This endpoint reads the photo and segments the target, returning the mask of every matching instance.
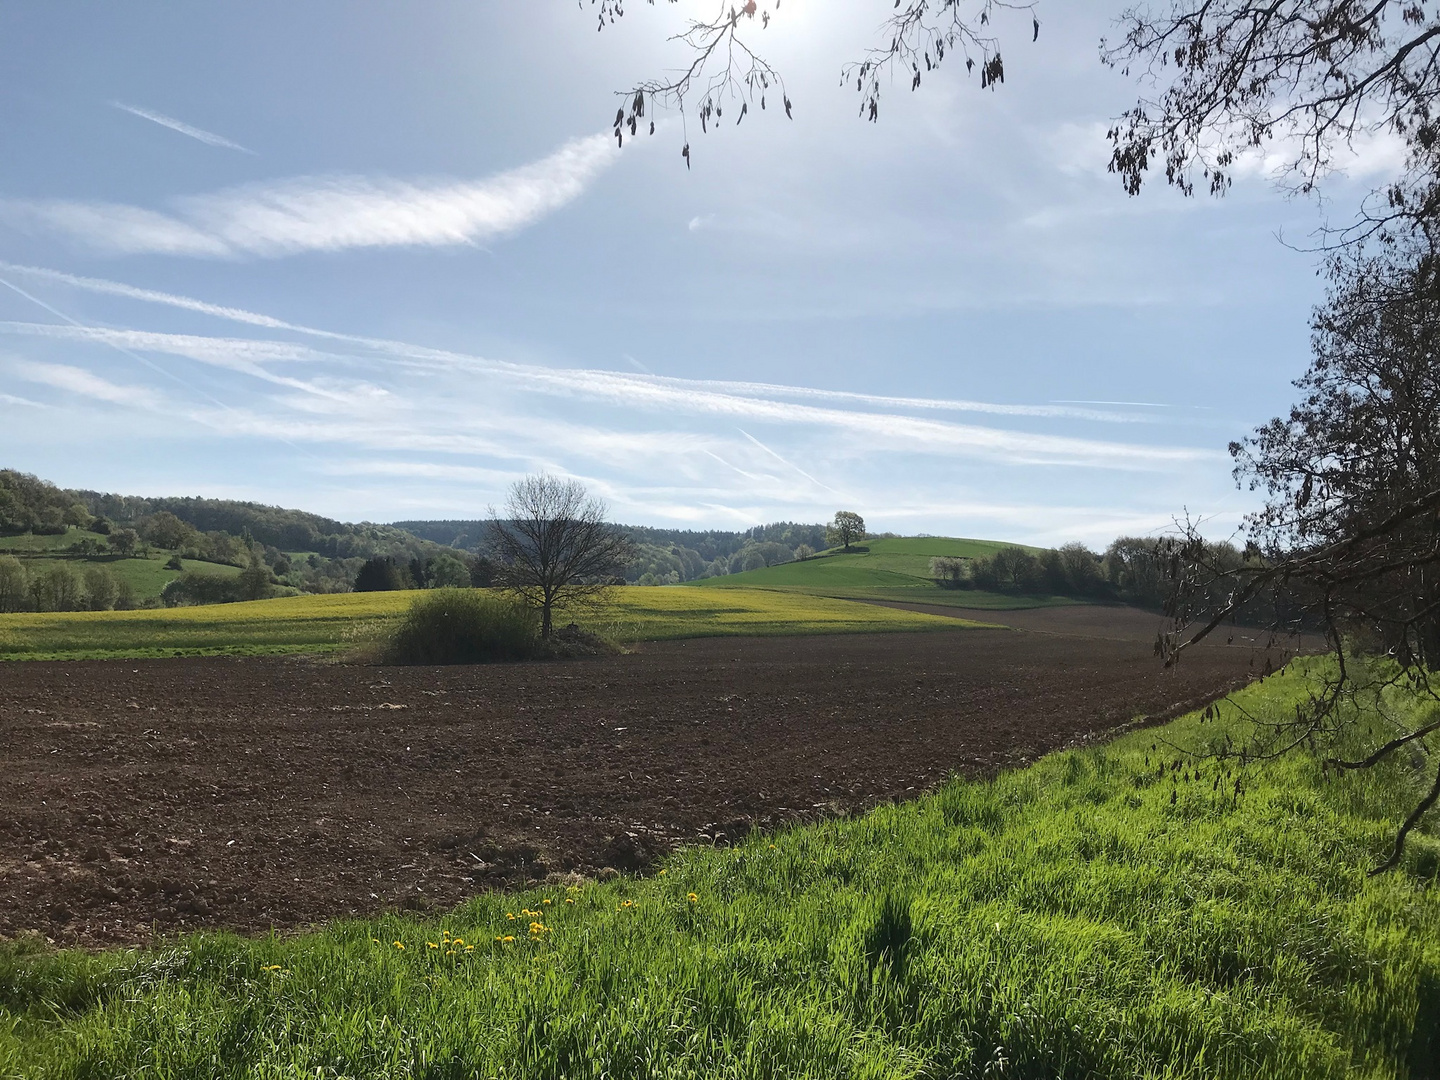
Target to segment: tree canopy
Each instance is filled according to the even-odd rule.
[[[496,581],[541,614],[541,637],[547,639],[552,635],[554,610],[596,603],[633,555],[633,544],[623,532],[607,522],[605,502],[591,496],[580,482],[541,474],[524,477],[512,485],[502,514],[491,511],[492,545],[499,558]]]

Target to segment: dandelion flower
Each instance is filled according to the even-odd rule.
[[[634,901],[628,899],[623,902],[621,906],[624,908],[630,908],[634,906]]]
[[[436,942],[428,942],[427,940],[427,945],[429,948],[436,949],[439,947]]]
[[[458,947],[463,945],[464,943],[463,939],[457,937],[457,938],[452,939],[451,944]]]
[[[696,893],[690,891],[687,895],[688,900],[692,903],[698,902],[699,897]]]
[[[542,900],[542,905],[549,905],[553,902],[548,898],[546,898]]]
[[[404,950],[405,946],[402,942],[398,941],[394,941],[394,945],[397,949]]]
[[[512,920],[516,918],[515,914],[507,912],[506,915],[507,919]]]
[[[573,904],[577,902],[572,898],[567,897],[565,901],[568,904]]]
[[[502,940],[505,942],[513,942],[515,939],[513,935],[505,935]]]
[[[474,951],[475,945],[467,945],[464,947],[464,951],[467,952]]]

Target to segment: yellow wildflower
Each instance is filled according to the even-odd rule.
[[[513,942],[515,939],[513,935],[507,935],[502,938],[502,942]]]
[[[397,949],[404,950],[405,946],[402,942],[398,941],[394,941],[394,945]]]
[[[696,893],[690,891],[687,895],[688,900],[692,903],[698,902],[699,897]]]

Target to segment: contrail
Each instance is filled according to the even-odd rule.
[[[232,415],[239,415],[231,406],[187,382],[177,375],[145,357],[110,340],[102,339],[107,345],[215,405],[223,411]],[[44,301],[20,288],[4,278],[0,278],[0,284],[40,307],[73,327],[86,330],[85,325]],[[277,440],[310,457],[314,455],[282,436],[276,436]]]
[[[789,468],[798,473],[817,486],[841,498],[845,497],[839,492],[825,484],[804,470],[795,465],[761,442],[742,428],[736,427],[743,436],[762,450],[774,457]]]
[[[229,149],[256,156],[256,152],[217,134],[192,126],[172,117],[116,101],[109,103],[115,108],[145,119],[211,146]]]

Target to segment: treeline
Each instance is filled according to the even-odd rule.
[[[636,546],[636,557],[626,568],[625,577],[628,582],[643,585],[663,585],[739,573],[807,558],[827,547],[825,526],[780,521],[738,532],[658,529],[628,526],[627,531]]]
[[[349,524],[301,511],[242,501],[195,498],[142,498],[83,491],[76,493],[95,516],[108,518],[113,523],[135,527],[148,520],[179,520],[197,536],[219,534],[245,539],[282,552],[305,552],[332,559],[367,558],[375,555],[420,556],[434,553],[435,545],[396,526],[370,523]]]
[[[433,558],[415,557],[406,562],[391,556],[376,556],[364,561],[358,569],[352,583],[353,591],[361,592],[445,588],[488,587],[495,578],[495,562],[483,556],[468,557],[443,551]]]
[[[424,579],[425,567],[448,549],[389,524],[349,524],[306,512],[248,502],[189,497],[145,498],[62,488],[27,473],[0,469],[0,535],[59,535],[74,527],[89,532],[64,549],[65,553],[87,557],[148,555],[156,549],[175,553],[175,558],[233,566],[245,570],[257,562],[265,567],[272,586],[310,592],[350,591],[362,566],[371,558],[390,557],[408,571],[415,567]],[[185,586],[174,586],[166,602],[203,602],[191,598],[223,594],[235,600],[234,577],[212,574],[206,579],[188,579]]]
[[[1157,610],[1163,607],[1173,588],[1169,556],[1159,540],[1140,537],[1121,537],[1112,542],[1102,555],[1077,542],[1053,549],[1036,550],[1013,546],[1001,548],[990,556],[973,558],[934,557],[929,570],[937,583],[945,587],[1034,595],[1061,596],[1080,599],[1117,601]],[[1207,545],[1209,557],[1215,564],[1238,568],[1244,565],[1245,556],[1236,546],[1221,542]]]
[[[61,489],[32,475],[8,469],[0,469],[0,535],[14,535],[28,533],[39,535],[56,535],[64,533],[71,526],[87,527],[96,516],[80,498],[78,493]]]
[[[803,559],[828,547],[824,525],[780,522],[739,530],[691,530],[630,526],[619,527],[635,544],[636,556],[624,571],[626,582],[646,585],[671,584],[736,573]],[[489,548],[489,521],[475,520],[401,521],[394,526],[431,542],[464,550],[486,559],[494,557]]]
[[[139,601],[131,584],[118,576],[102,564],[90,564],[77,567],[64,563],[50,563],[32,571],[19,559],[9,555],[0,555],[0,614],[26,611],[55,612],[95,610],[125,610],[139,606]]]

